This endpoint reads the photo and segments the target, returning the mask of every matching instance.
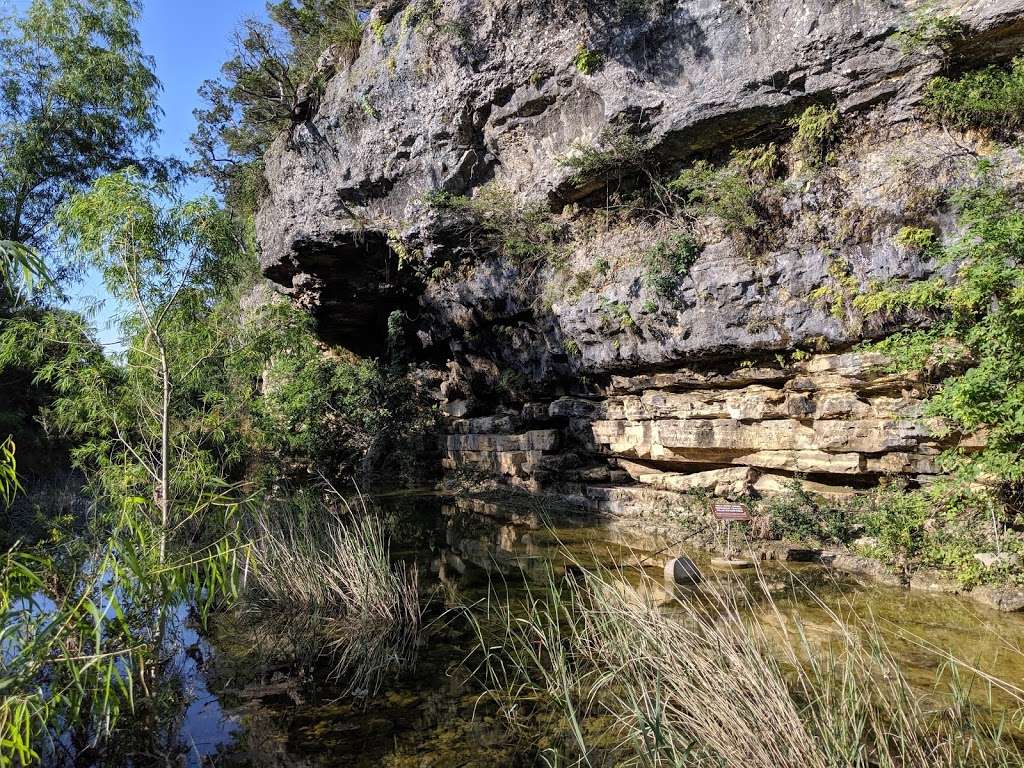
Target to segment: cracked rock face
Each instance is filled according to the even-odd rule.
[[[308,118],[277,139],[265,158],[269,194],[256,217],[263,272],[317,316],[323,338],[369,356],[380,351],[391,312],[404,311],[422,363],[443,371],[440,397],[456,420],[444,444],[446,466],[474,465],[533,488],[556,483],[569,492],[602,495],[599,505],[628,505],[618,487],[650,486],[651,492],[702,487],[726,494],[773,489],[798,472],[823,489],[856,488],[892,472],[923,482],[936,474],[935,455],[941,447],[919,417],[926,386],[896,379],[862,357],[817,353],[798,365],[782,360],[796,349],[841,351],[891,330],[891,319],[857,316],[849,294],[875,284],[942,274],[939,263],[893,242],[901,226],[927,226],[942,240],[956,236],[955,221],[942,201],[947,190],[970,182],[978,137],[956,136],[921,122],[917,109],[925,83],[942,68],[937,47],[903,53],[891,35],[913,23],[917,3],[876,0],[649,0],[625,15],[612,0],[458,0],[434,5],[423,0],[375,7],[354,64],[337,68]],[[844,133],[834,158],[814,174],[791,164],[770,190],[773,219],[752,247],[712,227],[703,234],[704,249],[667,295],[653,292],[642,253],[669,231],[665,223],[607,217],[620,192],[648,183],[637,166],[673,173],[698,159],[724,162],[732,148],[790,139],[790,120],[812,104],[836,105]],[[521,263],[478,252],[463,213],[429,203],[439,193],[472,197],[487,185],[506,189],[517,204],[542,206],[570,233],[559,265]],[[955,68],[1006,59],[1024,43],[1024,0],[976,0],[952,7],[963,27],[944,55]],[[580,177],[564,161],[569,154],[623,132],[632,136],[644,156]],[[1003,150],[997,165],[1019,179],[1023,165],[1017,150]],[[579,66],[580,51],[596,53],[593,65]]]
[[[884,103],[894,120],[910,118],[924,81],[938,70],[934,57],[902,55],[891,39],[892,32],[909,23],[912,4],[874,0],[793,3],[788,0],[656,2],[635,15],[618,15],[615,2],[461,1],[445,3],[437,18],[422,18],[416,3],[374,14],[385,25],[379,37],[367,30],[355,64],[331,78],[314,115],[279,139],[266,158],[270,195],[257,222],[265,270],[281,283],[305,267],[307,255],[335,251],[339,262],[376,249],[360,236],[365,230],[405,221],[423,194],[438,189],[460,194],[494,178],[530,198],[549,198],[554,204],[579,198],[590,190],[558,161],[579,141],[595,140],[609,127],[637,128],[659,158],[686,158],[778,127],[813,101],[837,103],[845,113]],[[976,0],[957,10],[968,31],[955,52],[963,60],[990,59],[1018,50],[1024,23],[1019,0]],[[573,65],[579,45],[600,51],[604,66],[588,76]]]

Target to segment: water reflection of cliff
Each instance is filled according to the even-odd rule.
[[[460,498],[447,501],[441,505],[441,524],[443,528],[444,544],[431,565],[431,570],[443,584],[465,586],[474,585],[496,575],[507,577],[523,575],[529,578],[539,578],[548,572],[551,553],[551,546],[541,547],[537,535],[543,525],[542,515],[536,508],[511,506],[498,502],[475,498]]]
[[[495,706],[469,678],[476,635],[464,620],[466,606],[483,618],[495,599],[521,605],[524,585],[538,595],[546,588],[549,576],[578,578],[580,567],[609,575],[606,583],[591,584],[602,603],[613,606],[639,601],[679,614],[677,600],[700,601],[714,613],[735,594],[744,612],[759,616],[772,643],[797,630],[824,647],[836,638],[824,605],[832,605],[852,614],[875,616],[884,627],[901,627],[959,655],[975,655],[1003,679],[1019,679],[1021,652],[1005,649],[1005,638],[1020,636],[1019,619],[989,614],[975,617],[949,596],[920,595],[858,582],[809,565],[764,563],[758,569],[715,576],[702,552],[689,552],[707,578],[695,587],[679,587],[661,579],[664,560],[685,552],[656,531],[619,530],[605,521],[584,521],[533,501],[507,497],[461,498],[416,495],[382,500],[379,513],[388,521],[392,555],[419,569],[430,629],[418,646],[414,665],[401,665],[380,691],[344,696],[345,681],[330,679],[331,665],[314,661],[327,626],[315,616],[273,614],[260,623],[250,612],[222,625],[213,641],[216,652],[206,670],[208,685],[238,729],[213,762],[227,768],[244,765],[259,768],[304,768],[328,766],[405,768],[464,764],[468,755],[478,764],[517,766],[534,765],[532,741],[504,728]],[[935,660],[911,642],[893,640],[907,675],[922,686],[934,680]]]

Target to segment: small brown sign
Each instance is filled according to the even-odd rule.
[[[714,503],[712,512],[715,518],[721,521],[732,522],[745,522],[750,520],[749,513],[744,505],[736,503]]]

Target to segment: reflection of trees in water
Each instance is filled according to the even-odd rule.
[[[188,711],[193,702],[209,697],[203,678],[204,663],[209,651],[196,632],[198,617],[181,607],[173,612],[166,628],[167,641],[163,660],[153,664],[147,675],[145,696],[141,690],[136,694],[134,710],[122,713],[114,730],[106,735],[101,724],[91,718],[79,718],[68,724],[60,736],[43,752],[42,765],[81,768],[147,768],[151,766],[184,765],[189,757],[195,758],[197,746],[189,734]]]

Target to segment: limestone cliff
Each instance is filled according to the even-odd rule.
[[[921,419],[921,403],[943,370],[914,376],[894,374],[877,354],[856,351],[857,343],[930,318],[902,313],[862,313],[850,298],[871,286],[940,274],[947,267],[896,236],[902,227],[926,228],[940,241],[955,236],[956,224],[945,203],[947,190],[970,182],[978,153],[994,154],[1011,184],[1021,179],[1020,153],[988,146],[985,137],[950,132],[922,120],[918,107],[926,84],[935,73],[1009,59],[1024,43],[1024,0],[979,0],[947,6],[880,0],[610,0],[417,2],[382,2],[373,11],[356,60],[343,68],[324,58],[326,85],[305,119],[279,138],[265,158],[269,193],[256,220],[264,273],[317,315],[323,338],[367,355],[381,351],[389,323],[404,319],[425,381],[451,417],[444,443],[445,467],[476,467],[527,487],[572,495],[590,507],[628,513],[644,499],[699,487],[726,496],[778,490],[793,475],[822,493],[847,494],[894,473],[920,484],[937,475],[936,454],[952,443],[969,447],[979,436],[944,435]],[[770,166],[733,227],[722,211],[669,211],[662,182],[689,168],[720,169],[751,148]],[[813,163],[794,144],[801,114],[814,104],[835,121],[829,145]],[[695,245],[686,269],[652,276],[652,254],[683,232]],[[926,28],[930,13],[956,20],[941,42],[922,33],[907,46],[907,30]]]

